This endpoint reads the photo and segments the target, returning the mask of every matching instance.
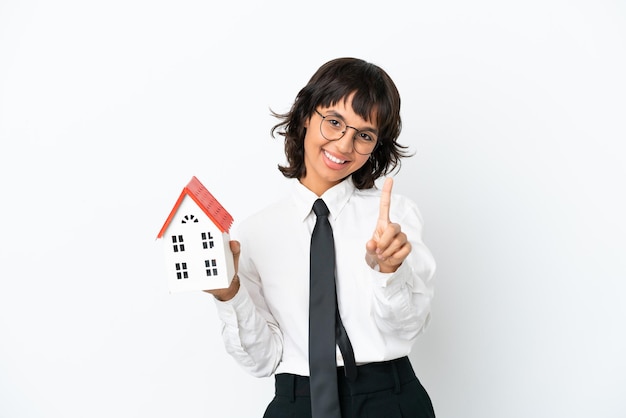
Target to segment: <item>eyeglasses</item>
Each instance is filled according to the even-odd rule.
[[[346,124],[341,118],[330,115],[323,116],[316,108],[315,111],[321,118],[320,127],[320,134],[328,141],[335,141],[343,138],[348,128],[354,129],[356,132],[353,138],[353,146],[355,151],[362,155],[368,155],[373,152],[378,142],[378,137],[375,132],[366,130],[360,131],[353,127]]]

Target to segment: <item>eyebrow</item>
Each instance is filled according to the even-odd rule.
[[[349,126],[352,127],[351,125],[348,125],[344,117],[339,113],[335,110],[327,109],[326,112],[325,116],[332,116],[336,117],[340,119]],[[372,126],[369,126],[365,128],[358,129],[359,132],[372,132],[378,135],[378,129],[377,129]]]

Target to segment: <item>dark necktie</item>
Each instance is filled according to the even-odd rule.
[[[335,255],[333,234],[328,218],[329,211],[323,200],[317,199],[312,207],[317,219],[311,238],[310,261],[310,307],[309,330],[309,356],[312,417],[317,418],[341,418],[338,396],[336,354],[336,346],[339,345],[344,360],[346,376],[353,381],[356,377],[356,367],[351,344],[340,318],[337,306],[337,301],[335,285]]]

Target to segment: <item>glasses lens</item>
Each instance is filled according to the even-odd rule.
[[[366,131],[360,131],[355,135],[354,140],[354,148],[357,153],[364,155],[370,154],[374,149],[377,143],[377,137],[374,133]]]
[[[347,128],[345,122],[339,119],[332,118],[331,116],[327,116],[321,120],[321,132],[324,137],[328,140],[337,140],[341,138],[344,134]]]

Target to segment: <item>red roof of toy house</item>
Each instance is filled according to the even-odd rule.
[[[166,230],[178,209],[184,197],[188,195],[223,233],[228,231],[233,222],[233,218],[206,188],[202,184],[194,175],[191,180],[183,190],[163,226],[157,236],[157,238],[161,238]]]

